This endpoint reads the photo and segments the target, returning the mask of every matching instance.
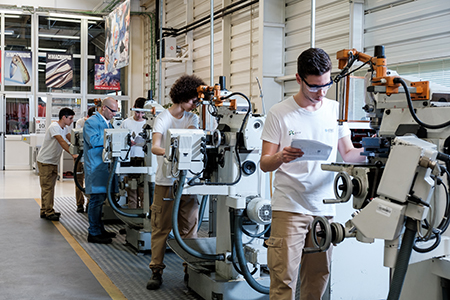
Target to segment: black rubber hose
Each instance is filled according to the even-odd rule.
[[[73,173],[74,175],[74,181],[76,185],[76,187],[84,193],[85,193],[85,187],[84,189],[78,181],[77,176],[77,168],[79,163],[80,163],[83,153],[83,151],[80,151],[80,152],[76,160],[75,160]]]
[[[243,215],[243,210],[236,210],[234,224],[235,231],[234,238],[234,242],[236,254],[241,272],[248,284],[255,290],[260,293],[265,294],[269,294],[269,287],[264,286],[258,283],[253,277],[247,267],[247,262],[244,255],[242,239],[242,232],[240,228],[241,219]]]
[[[153,202],[154,191],[155,187],[155,183],[150,181],[148,182],[149,192],[149,205],[151,206]]]
[[[198,228],[197,231],[199,231],[202,224],[204,212],[205,212],[206,204],[208,199],[208,195],[204,195],[202,198],[202,201],[199,210],[198,224]]]
[[[413,219],[407,218],[405,232],[403,236],[402,241],[401,247],[396,260],[394,273],[392,279],[390,288],[387,300],[398,300],[400,296],[408,267],[411,254],[415,239],[416,234],[416,230],[411,229],[416,227],[416,223]]]
[[[111,190],[112,190],[114,176],[117,165],[117,159],[115,156],[113,159],[112,169],[110,171],[108,179],[107,190],[107,197],[110,204],[114,211],[123,216],[133,218],[145,218],[149,217],[145,213],[139,214],[133,214],[127,213],[121,210],[117,207],[115,202],[113,200],[111,194],[112,194]]]
[[[183,190],[183,186],[186,179],[186,171],[181,169],[179,177],[178,186],[176,190],[172,214],[172,230],[175,238],[177,242],[184,251],[193,256],[202,259],[208,260],[212,260],[225,261],[225,254],[207,254],[199,252],[189,247],[183,240],[180,235],[178,225],[178,216],[180,203]]]
[[[404,88],[407,99],[408,107],[409,110],[411,115],[416,122],[423,127],[430,129],[440,129],[446,127],[450,125],[450,121],[441,124],[435,125],[426,124],[419,119],[414,111],[413,103],[412,102],[410,93],[407,85],[405,81],[401,78],[394,78],[393,82],[396,83],[400,83],[403,87]]]
[[[244,228],[242,223],[241,225],[240,223],[240,227],[243,233],[248,236],[254,238],[259,238],[267,233],[270,229],[270,224],[267,226],[266,226],[264,230],[260,232],[255,234],[251,233]]]

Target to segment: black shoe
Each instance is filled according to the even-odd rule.
[[[45,213],[41,213],[40,216],[40,218],[46,218],[46,217]],[[59,212],[55,212],[54,214],[58,216],[58,217],[62,214]]]
[[[116,233],[107,231],[103,231],[105,232],[102,232],[101,236],[109,238],[114,238],[116,237]]]
[[[101,235],[94,236],[90,234],[88,236],[88,242],[91,243],[108,244],[112,242],[112,239],[108,237]]]
[[[78,205],[77,208],[76,212],[79,213],[84,213],[84,209],[83,205]]]
[[[127,229],[123,228],[119,230],[119,234],[123,235],[126,234],[126,230]]]
[[[59,215],[55,213],[47,216],[45,216],[45,219],[52,221],[59,221],[60,215]]]
[[[159,272],[153,272],[151,279],[148,282],[146,288],[150,290],[154,290],[159,289],[162,284],[162,274]]]

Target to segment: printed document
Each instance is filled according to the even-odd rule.
[[[306,161],[327,160],[332,151],[332,147],[318,141],[305,139],[293,139],[290,147],[298,148],[305,152],[303,156],[290,162],[301,161]]]

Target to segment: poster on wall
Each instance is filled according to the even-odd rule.
[[[72,88],[73,80],[73,58],[72,54],[51,53],[47,53],[46,60],[46,86],[49,88],[53,88],[57,89],[64,88]]]
[[[105,32],[106,36],[105,49],[105,67],[109,73],[115,69],[119,69],[129,64],[129,36],[130,14],[130,0],[127,0],[110,13],[106,19],[105,24]]]
[[[11,51],[7,50],[9,51],[5,51],[5,65],[6,69],[5,80],[5,85],[10,86],[31,86],[32,62],[32,53],[29,51]]]
[[[94,83],[94,89],[99,90],[112,90],[116,91],[120,90],[120,70],[113,68],[112,72],[108,72],[105,67],[105,57],[96,58],[95,68]]]

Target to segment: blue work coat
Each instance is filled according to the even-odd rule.
[[[103,117],[99,113],[95,113],[94,115],[87,119],[83,127],[84,153],[85,190],[85,194],[97,194],[106,193],[109,175],[109,164],[103,162],[102,156],[104,137],[104,129],[113,128],[110,122],[106,123]],[[112,186],[113,192],[116,192],[117,185],[115,183],[116,179],[115,179]]]

